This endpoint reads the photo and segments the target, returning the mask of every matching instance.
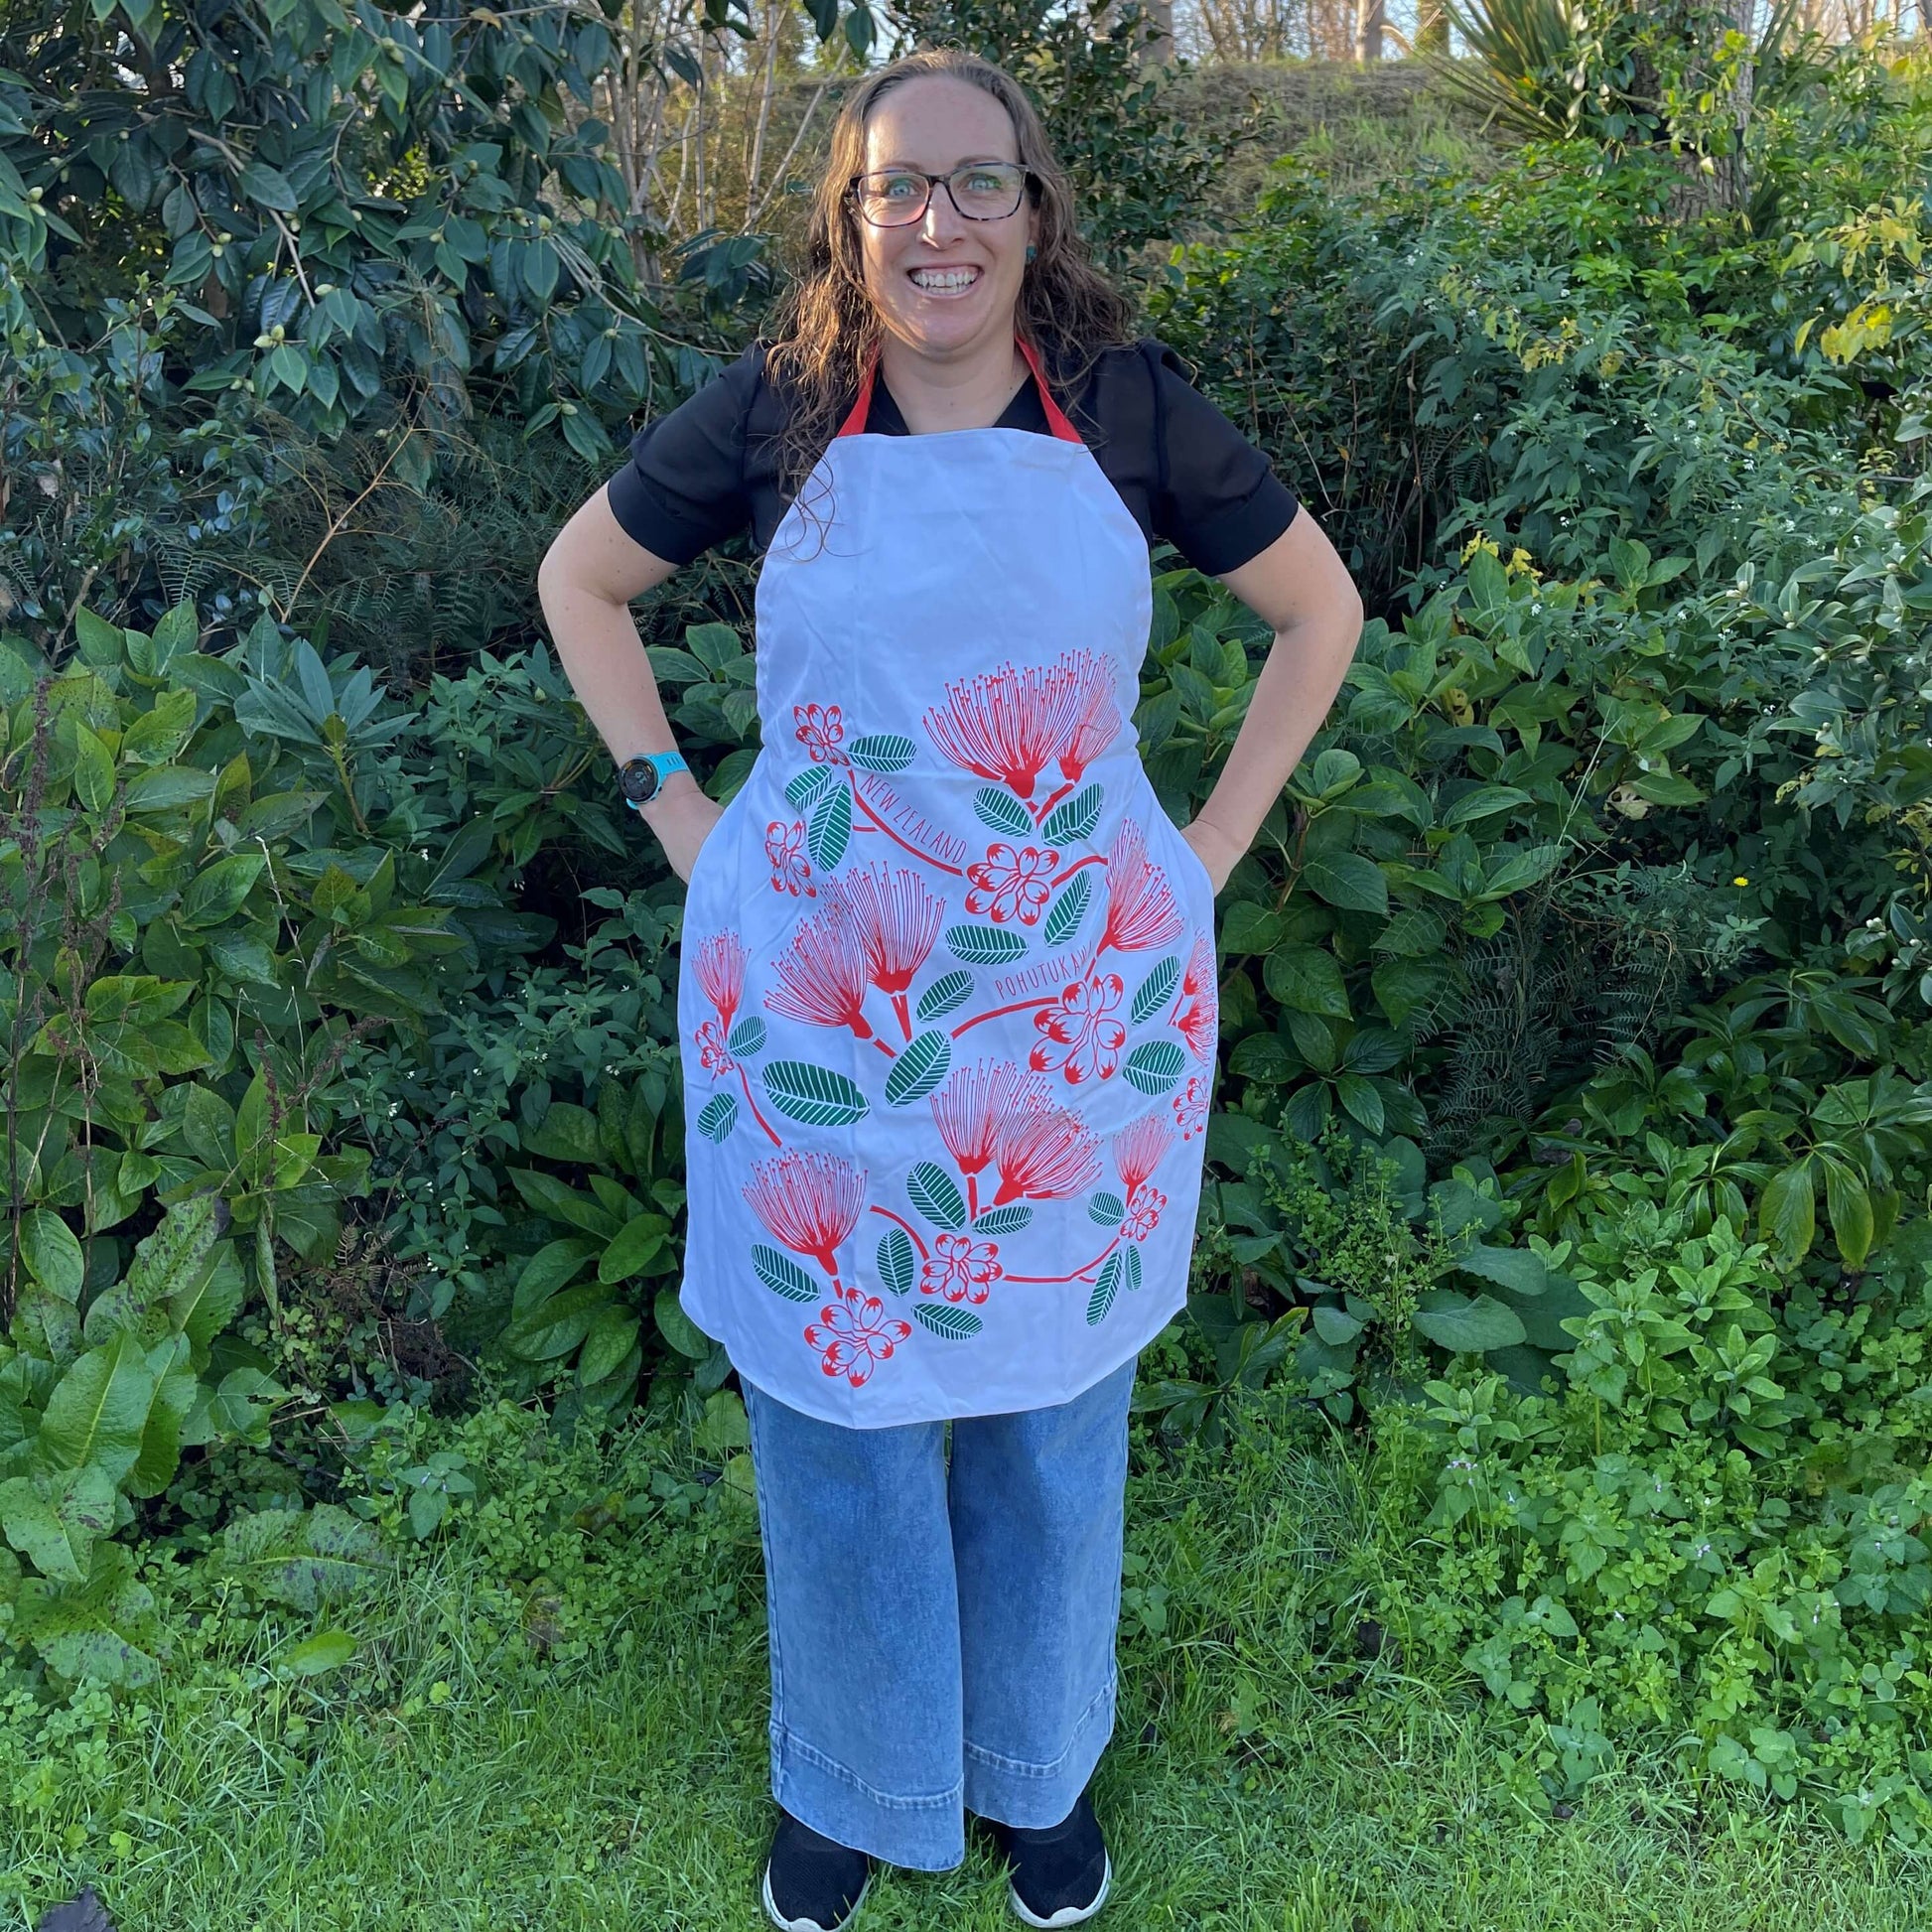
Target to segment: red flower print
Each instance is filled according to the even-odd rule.
[[[1211,938],[1201,934],[1195,938],[1188,966],[1182,980],[1182,1005],[1174,1021],[1196,1060],[1212,1060],[1218,1037],[1218,990],[1216,985],[1214,952]]]
[[[925,712],[925,727],[940,751],[963,767],[987,779],[1007,785],[1022,799],[1031,799],[1039,772],[1064,747],[1076,721],[1080,689],[1064,668],[1007,667],[946,685],[946,702]]]
[[[1044,1036],[1033,1046],[1028,1062],[1035,1071],[1061,1070],[1069,1083],[1077,1084],[1091,1077],[1108,1078],[1118,1065],[1119,1049],[1127,1037],[1127,1027],[1113,1015],[1123,996],[1123,982],[1119,974],[1097,972],[1065,986],[1055,1001],[1035,1013],[1035,1025]]]
[[[822,1350],[821,1367],[827,1377],[845,1376],[851,1388],[860,1388],[871,1379],[877,1363],[891,1358],[897,1346],[911,1336],[910,1323],[886,1314],[883,1301],[856,1288],[834,1287],[837,1300],[821,1308],[820,1320],[804,1327],[803,1336],[809,1346]]]
[[[801,920],[787,949],[771,962],[781,985],[766,992],[763,1003],[770,1010],[815,1026],[849,1027],[861,1040],[874,1035],[862,1008],[868,986],[867,965],[859,931],[842,905],[835,903],[825,911]]]
[[[1122,1230],[1125,1238],[1137,1242],[1145,1241],[1155,1229],[1168,1201],[1167,1194],[1151,1186],[1146,1186],[1140,1192],[1130,1208]]]
[[[865,1174],[843,1158],[788,1149],[772,1160],[752,1163],[752,1180],[741,1190],[770,1233],[787,1248],[816,1259],[829,1275],[837,1276],[836,1250],[851,1233],[864,1204]]]
[[[1166,944],[1181,931],[1183,922],[1163,871],[1146,859],[1145,833],[1135,821],[1123,818],[1107,860],[1107,914],[1099,949],[1140,950]]]
[[[1183,1141],[1190,1140],[1204,1129],[1207,1111],[1207,1083],[1202,1075],[1190,1075],[1181,1091],[1173,1097],[1173,1110]]]
[[[920,1287],[922,1294],[940,1293],[948,1302],[982,1304],[988,1299],[989,1285],[1003,1274],[996,1243],[976,1243],[968,1235],[947,1233],[936,1237],[933,1254],[922,1265]]]
[[[809,705],[793,706],[796,740],[806,748],[810,760],[815,763],[848,764],[849,759],[843,751],[844,731],[840,706]]]
[[[1021,924],[1035,924],[1050,893],[1050,880],[1060,858],[1056,849],[1028,846],[1019,850],[1001,841],[989,846],[985,860],[966,867],[971,889],[964,899],[967,911],[977,913],[990,912],[995,923],[1003,923],[1017,913]]]
[[[734,930],[724,930],[708,936],[697,949],[694,959],[694,969],[700,985],[717,1012],[721,1033],[728,1033],[742,998],[748,954],[739,936]]]
[[[1136,1119],[1112,1138],[1112,1154],[1129,1202],[1156,1170],[1173,1142],[1173,1129],[1158,1114],[1147,1114]]]
[[[1045,1099],[1043,1084],[1009,1061],[983,1061],[955,1068],[929,1102],[940,1136],[964,1176],[976,1176],[993,1158],[1004,1122],[1021,1108],[1030,1091]]]
[[[706,1071],[718,1074],[727,1074],[736,1069],[737,1063],[728,1048],[720,1022],[706,1019],[697,1030],[694,1036],[700,1050],[701,1065]]]
[[[1064,1197],[1084,1190],[1100,1173],[1099,1141],[1074,1111],[1057,1106],[1035,1091],[1023,1096],[1022,1108],[1002,1121],[995,1157],[1001,1177],[994,1204],[1001,1205],[1022,1197],[1042,1198]]]
[[[793,896],[816,897],[816,889],[810,882],[811,868],[803,850],[806,830],[803,820],[792,821],[788,826],[784,820],[773,820],[767,824],[764,843],[767,858],[772,868],[771,888],[775,892],[786,892]]]
[[[1067,744],[1058,757],[1059,770],[1068,783],[1079,781],[1087,767],[1113,743],[1121,728],[1121,710],[1116,698],[1113,671],[1108,661],[1083,651],[1072,654],[1071,673],[1077,692],[1077,710]]]
[[[891,999],[904,1029],[910,1031],[905,997],[912,979],[929,955],[937,937],[945,911],[944,901],[929,893],[913,872],[882,865],[843,873],[832,891],[858,935],[871,983]]]

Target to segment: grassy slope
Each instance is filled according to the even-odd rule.
[[[753,1889],[769,1818],[764,1786],[762,1624],[755,1522],[739,1504],[656,1540],[628,1629],[570,1664],[497,1637],[506,1620],[476,1529],[462,1524],[403,1565],[382,1597],[338,1617],[363,1634],[363,1657],[322,1686],[312,1730],[293,1738],[283,1717],[313,1692],[280,1693],[239,1654],[172,1673],[168,1690],[60,1754],[58,1776],[4,1765],[7,1925],[94,1878],[125,1932],[315,1932],[397,1926],[697,1931],[759,1924]],[[1162,1636],[1136,1626],[1123,1642],[1125,1709],[1099,1793],[1118,1854],[1113,1925],[1280,1932],[1586,1932],[1664,1927],[1713,1932],[1903,1927],[1915,1921],[1921,1881],[1788,1814],[1694,1812],[1691,1794],[1636,1765],[1592,1789],[1570,1820],[1554,1825],[1509,1800],[1498,1777],[1491,1715],[1376,1662],[1359,1681],[1349,1643],[1328,1660],[1317,1606],[1345,1606],[1392,1537],[1345,1457],[1275,1433],[1250,1448],[1136,1476],[1134,1532],[1171,1598]],[[883,1877],[866,1916],[871,1927],[977,1932],[1009,1924],[996,1871],[981,1846],[958,1873]],[[607,1462],[592,1493],[629,1478]],[[556,1484],[586,1494],[582,1466]]]

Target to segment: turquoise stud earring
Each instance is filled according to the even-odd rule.
[[[1029,264],[1035,259],[1037,252],[1036,246],[1031,242],[1026,246],[1025,259]]]

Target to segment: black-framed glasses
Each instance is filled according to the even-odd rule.
[[[1030,170],[1015,162],[968,162],[943,175],[930,175],[912,168],[895,168],[865,172],[852,178],[849,191],[863,217],[873,226],[888,227],[912,224],[924,218],[933,189],[944,186],[956,211],[967,220],[996,220],[1015,213],[1033,178]]]

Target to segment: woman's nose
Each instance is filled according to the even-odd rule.
[[[921,225],[924,238],[935,242],[957,238],[963,221],[952,201],[949,184],[935,181],[930,189],[927,205]]]

